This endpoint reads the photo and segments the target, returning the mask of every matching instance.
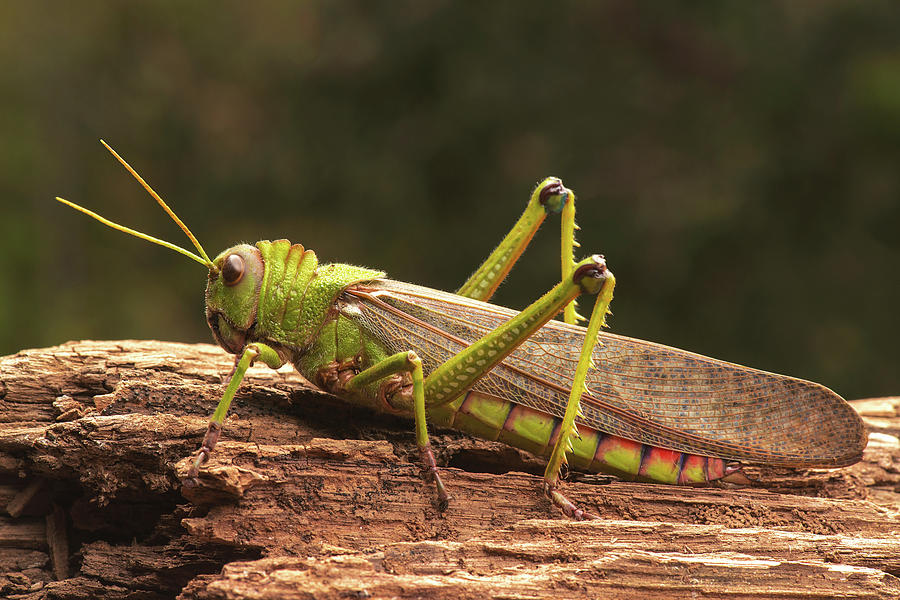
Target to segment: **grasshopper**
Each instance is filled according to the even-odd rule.
[[[562,466],[670,484],[700,484],[727,477],[749,463],[796,467],[840,467],[859,461],[867,440],[864,424],[849,404],[830,389],[816,383],[761,371],[634,338],[602,333],[616,280],[600,254],[575,262],[574,194],[556,177],[545,178],[533,191],[524,213],[490,256],[454,294],[388,279],[383,271],[342,264],[320,264],[314,252],[284,239],[236,245],[210,259],[196,238],[156,192],[112,148],[100,140],[189,237],[197,253],[118,224],[62,198],[57,200],[115,229],[176,251],[207,267],[206,318],[217,344],[236,357],[234,370],[188,475],[195,479],[221,434],[229,406],[248,368],[257,360],[276,370],[288,362],[317,386],[351,403],[412,417],[424,473],[435,485],[439,507],[446,509],[450,497],[443,483],[429,441],[427,424],[450,427],[490,440],[500,441],[547,459],[542,488],[553,504],[574,519],[590,518],[559,491]],[[561,282],[520,313],[487,303],[548,214],[561,213],[562,278]],[[597,296],[586,327],[579,326],[574,300],[583,293]]]

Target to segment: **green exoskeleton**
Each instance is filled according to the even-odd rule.
[[[574,194],[555,177],[538,183],[519,222],[455,295],[388,279],[382,271],[341,264],[320,265],[314,252],[284,239],[237,245],[210,259],[190,231],[152,189],[119,155],[106,146],[188,235],[198,254],[117,224],[68,201],[56,199],[116,229],[180,252],[207,267],[206,317],[217,343],[237,357],[233,374],[214,414],[189,476],[196,477],[215,446],[231,402],[248,368],[257,360],[275,369],[290,362],[309,380],[345,400],[380,410],[412,416],[425,473],[435,483],[439,504],[445,508],[449,499],[429,444],[427,424],[453,427],[487,439],[500,441],[548,459],[543,485],[545,493],[567,516],[588,517],[558,490],[561,465],[673,484],[698,484],[725,477],[747,463],[808,467],[849,465],[859,460],[867,438],[861,419],[841,397],[819,384],[756,370],[645,341],[601,333],[616,281],[601,255],[575,262]],[[562,281],[523,311],[517,312],[487,303],[548,214],[561,213]],[[587,327],[576,326],[575,298],[583,294],[597,295]],[[563,321],[552,319],[562,311]]]

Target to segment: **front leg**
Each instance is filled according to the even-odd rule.
[[[221,432],[230,405],[249,367],[258,359],[273,369],[281,368],[283,361],[276,351],[269,346],[258,341],[245,346],[238,361],[237,361],[229,383],[223,396],[210,420],[207,431],[197,456],[188,473],[188,478],[193,479],[198,476],[200,467],[207,462]]]

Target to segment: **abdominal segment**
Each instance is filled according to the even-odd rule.
[[[573,449],[567,456],[571,468],[595,473],[609,473],[628,479],[650,480],[663,483],[687,485],[704,483],[721,478],[733,471],[722,459],[697,455],[651,446],[600,431],[578,424],[579,438],[572,439]],[[428,410],[428,421],[436,425],[454,428],[484,439],[502,442],[544,458],[549,457],[558,436],[562,419],[473,390],[446,404]]]

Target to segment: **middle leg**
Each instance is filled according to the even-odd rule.
[[[395,354],[381,361],[350,379],[345,385],[345,389],[352,392],[391,375],[402,373],[409,373],[411,377],[416,440],[426,477],[435,483],[440,511],[446,510],[450,498],[440,477],[428,437],[426,420],[424,382],[422,361],[413,350]],[[381,386],[390,386],[391,382],[385,382]]]

